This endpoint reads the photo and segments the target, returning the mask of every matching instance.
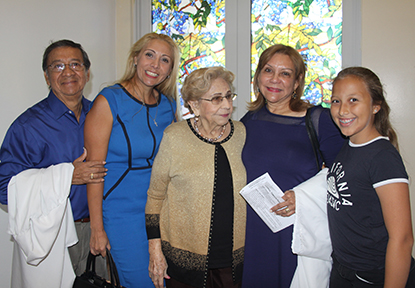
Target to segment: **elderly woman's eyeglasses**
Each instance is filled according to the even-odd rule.
[[[76,62],[71,62],[67,64],[63,63],[54,63],[48,66],[49,67],[50,67],[53,72],[61,72],[67,67],[68,67],[72,70],[77,71],[82,71],[84,68],[84,63],[77,62],[75,61]]]
[[[237,97],[237,94],[235,93],[230,93],[223,96],[215,96],[210,99],[200,98],[200,100],[210,101],[213,105],[218,105],[222,103],[223,99],[225,99],[231,102]]]

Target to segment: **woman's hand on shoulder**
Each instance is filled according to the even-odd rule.
[[[161,239],[149,239],[149,252],[150,256],[149,265],[149,275],[153,283],[156,288],[164,288],[164,279],[171,279],[167,274],[167,263],[164,255],[161,249]]]
[[[282,197],[285,201],[278,204],[271,208],[271,212],[272,212],[283,217],[288,217],[294,214],[295,212],[295,192],[292,190],[287,190],[284,194],[284,196]]]

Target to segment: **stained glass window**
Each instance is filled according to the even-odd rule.
[[[225,66],[225,0],[195,0],[197,1],[183,0],[174,1],[168,0],[152,0],[152,18],[153,32],[161,33],[169,35],[179,46],[181,53],[181,62],[179,76],[179,90],[185,77],[194,70],[202,67],[217,66]],[[183,110],[184,119],[189,111]]]
[[[331,79],[341,70],[342,38],[342,7],[341,0],[283,0],[279,1],[271,0],[252,0],[251,29],[252,43],[251,52],[252,78],[255,71],[260,54],[271,45],[279,43],[291,46],[297,49],[306,61],[307,68],[304,98],[314,104],[321,104],[328,107],[331,93]],[[251,97],[255,97],[252,92]]]
[[[259,55],[268,47],[277,43],[289,45],[297,49],[304,58],[307,65],[306,83],[304,98],[314,104],[329,105],[331,79],[341,70],[342,40],[342,0],[251,0],[251,19],[238,19],[238,21],[251,21],[251,75],[254,75]],[[154,32],[167,34],[175,40],[181,51],[181,57],[179,89],[183,80],[189,73],[198,68],[218,65],[225,66],[225,0],[152,0],[152,28]],[[237,31],[227,31],[227,33],[237,33]],[[246,60],[238,59],[238,61],[250,61]],[[254,96],[251,91],[251,100]],[[184,114],[188,112],[184,110]]]

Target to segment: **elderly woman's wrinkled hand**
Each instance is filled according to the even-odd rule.
[[[149,275],[153,283],[156,288],[164,288],[164,279],[171,279],[167,274],[167,263],[161,249],[160,239],[150,239],[149,242],[149,250],[150,254],[149,267]]]
[[[273,212],[278,215],[285,217],[292,216],[295,212],[295,194],[293,190],[289,190],[285,192],[283,197],[282,197],[285,201],[278,204],[271,208],[271,212]]]

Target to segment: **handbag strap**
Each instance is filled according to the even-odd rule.
[[[118,272],[115,263],[111,254],[109,250],[107,248],[106,253],[107,257],[107,262],[109,267],[110,281],[113,286],[116,287],[123,288],[120,284]],[[97,255],[93,255],[90,251],[87,260],[87,262],[86,271],[90,271],[96,274],[95,269],[95,260]]]
[[[318,129],[318,124],[314,125],[313,122],[317,122],[319,120],[321,112],[323,111],[323,108],[316,108],[313,114],[313,116],[311,112],[311,111],[313,107],[311,107],[307,109],[305,120],[308,135],[311,142],[315,157],[318,171],[320,171],[325,165],[325,161],[322,152],[321,152],[316,130],[315,125]],[[318,155],[320,155],[322,162],[323,162],[321,167],[319,163],[319,159]],[[314,121],[311,120],[312,116]]]
[[[114,261],[112,256],[109,250],[107,248],[106,254],[107,252],[107,259],[109,267],[110,273],[110,280],[113,285],[120,288],[122,287],[120,284],[118,272]]]
[[[93,255],[90,251],[87,259],[86,271],[90,271],[95,273],[95,257],[97,256]]]

